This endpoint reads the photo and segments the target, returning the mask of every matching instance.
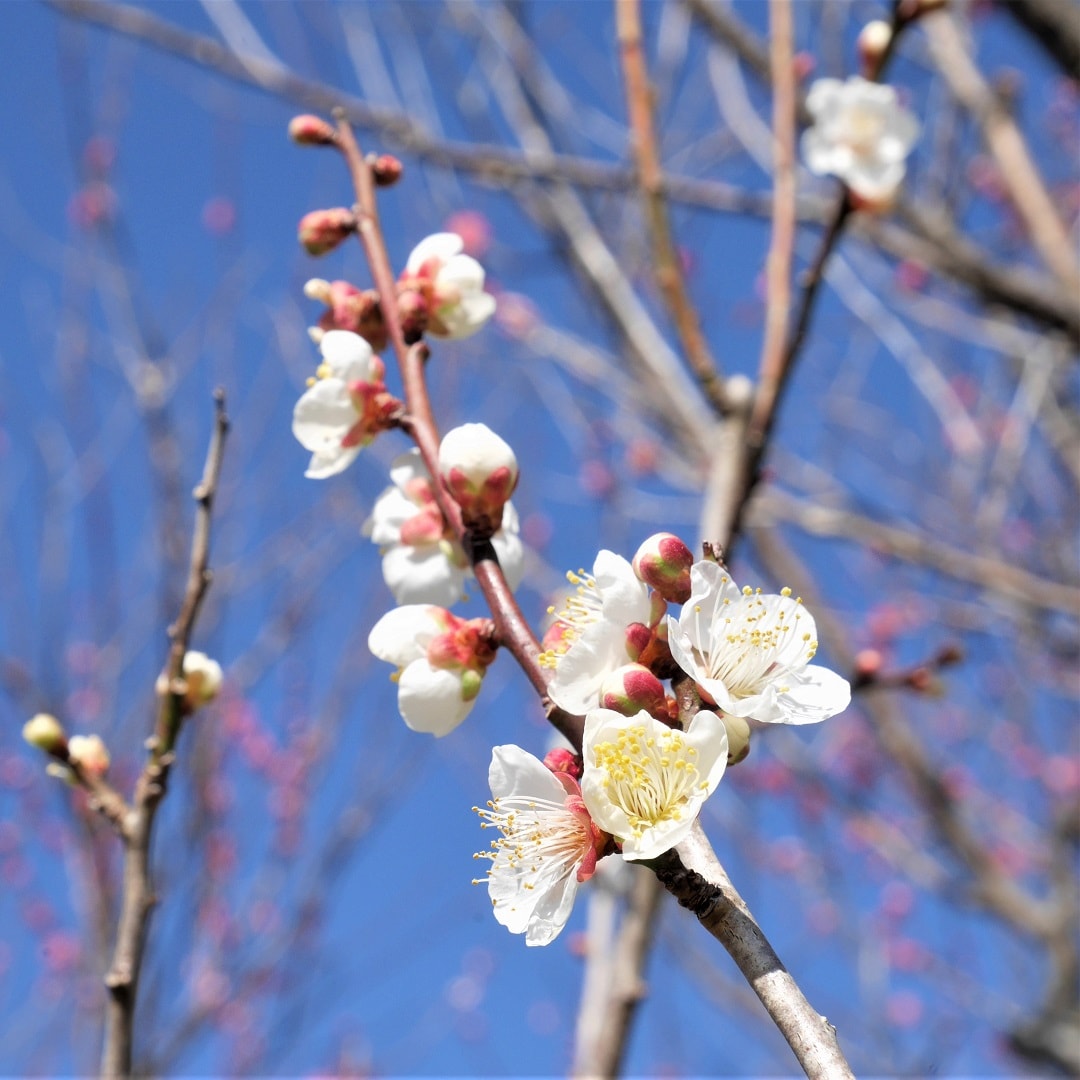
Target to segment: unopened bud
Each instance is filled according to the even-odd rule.
[[[382,154],[375,158],[371,165],[372,177],[377,187],[389,187],[396,183],[401,177],[403,170],[402,162],[392,155]]]
[[[62,725],[54,716],[44,713],[38,713],[24,725],[22,732],[24,740],[29,744],[48,753],[61,753],[66,745],[66,734]]]
[[[108,770],[111,758],[103,741],[97,734],[87,736],[72,736],[68,742],[68,760],[84,773],[95,776],[102,776]]]
[[[294,117],[290,122],[288,128],[289,137],[299,145],[336,145],[337,137],[335,130],[329,123],[317,116],[309,114],[304,114]]]
[[[864,686],[874,681],[880,673],[884,662],[883,654],[877,649],[870,648],[862,650],[856,655],[854,665],[854,681],[857,686]]]
[[[331,303],[333,295],[331,283],[323,279],[314,278],[308,280],[305,284],[303,288],[304,295],[308,298],[328,305]]]
[[[214,700],[219,694],[223,679],[222,669],[218,663],[201,652],[188,650],[184,657],[182,673],[188,688],[184,698],[185,711],[192,712]]]
[[[309,255],[316,256],[322,255],[331,251],[356,230],[357,224],[355,216],[352,211],[346,208],[335,208],[315,211],[302,217],[298,229],[298,239]]]
[[[742,761],[749,755],[751,731],[747,719],[722,713],[720,717],[723,723],[728,739],[728,764],[733,765]]]
[[[639,548],[632,561],[633,568],[639,579],[659,593],[666,601],[682,604],[688,600],[691,592],[690,569],[694,561],[693,553],[681,539],[671,533],[661,532],[649,537]]]
[[[639,664],[629,664],[621,667],[610,673],[601,685],[600,694],[600,706],[620,713],[626,716],[633,716],[643,709],[657,719],[668,720],[666,696],[663,685],[647,668]]]
[[[856,44],[864,74],[869,78],[875,77],[892,40],[892,29],[889,23],[882,20],[873,20],[865,25],[859,33]]]
[[[553,773],[564,773],[576,779],[580,779],[583,773],[583,765],[580,757],[571,750],[563,747],[556,747],[548,752],[543,760],[543,764]]]
[[[429,305],[421,293],[410,288],[400,290],[397,300],[398,312],[403,334],[406,342],[412,343],[420,340],[427,328],[429,320]]]
[[[504,508],[518,481],[518,464],[513,448],[484,424],[472,423],[460,426],[447,433],[440,445],[438,463],[440,475],[450,493],[461,508],[464,524],[476,534],[489,537],[501,527]]]

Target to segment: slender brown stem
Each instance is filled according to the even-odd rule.
[[[773,88],[773,162],[774,184],[773,223],[770,247],[766,262],[767,296],[764,338],[759,370],[759,385],[748,427],[750,445],[760,444],[764,427],[773,413],[777,397],[793,353],[784,349],[791,304],[791,271],[795,234],[795,116],[796,84],[793,57],[793,33],[790,0],[770,0],[770,66]]]
[[[438,503],[449,526],[465,550],[492,615],[499,643],[510,651],[545,702],[549,720],[580,750],[584,720],[555,707],[546,696],[547,677],[539,661],[540,647],[508,585],[494,549],[489,540],[477,540],[467,531],[458,507],[440,479],[438,465],[439,434],[430,403],[424,369],[429,350],[423,341],[410,346],[405,342],[397,302],[395,280],[381,230],[372,175],[344,111],[335,110],[339,147],[348,165],[357,200],[358,231],[380,299],[384,320],[401,370],[407,413],[402,425],[415,441],[430,474]]]
[[[615,0],[616,22],[630,127],[639,183],[652,247],[654,276],[677,331],[688,363],[704,395],[720,415],[727,411],[722,374],[702,332],[697,313],[690,299],[670,226],[653,107],[653,93],[649,81],[642,41],[640,0]]]
[[[175,756],[175,743],[184,718],[183,699],[187,688],[182,675],[184,658],[211,576],[208,566],[211,514],[219,480],[228,425],[223,391],[215,391],[215,424],[201,481],[194,491],[197,507],[187,585],[178,618],[169,629],[170,650],[158,687],[161,700],[149,758],[137,782],[132,808],[126,818],[121,912],[112,960],[105,979],[108,995],[101,1073],[104,1078],[130,1077],[138,986],[150,914],[156,902],[150,878],[150,846],[153,825]]]

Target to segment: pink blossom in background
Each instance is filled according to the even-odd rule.
[[[204,205],[201,216],[202,225],[207,232],[214,236],[220,237],[229,234],[234,229],[237,219],[237,212],[234,202],[226,196],[216,196],[209,199]]]
[[[485,215],[475,210],[462,210],[451,215],[445,222],[444,231],[457,234],[463,240],[463,253],[478,259],[482,258],[490,248],[493,234],[492,226]]]

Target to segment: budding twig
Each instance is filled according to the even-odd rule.
[[[150,757],[137,782],[132,808],[126,816],[123,834],[125,845],[121,910],[113,958],[104,980],[109,993],[101,1071],[103,1078],[130,1076],[131,1070],[135,1012],[138,985],[150,914],[156,902],[150,879],[150,842],[155,815],[166,790],[168,775],[175,758],[174,746],[184,717],[183,700],[187,688],[183,676],[184,659],[202,602],[212,578],[208,567],[211,515],[221,470],[225,438],[229,427],[223,390],[215,391],[215,423],[202,478],[193,493],[197,506],[187,585],[177,620],[169,629],[170,647],[167,662],[158,684],[160,703],[154,736],[149,740]]]

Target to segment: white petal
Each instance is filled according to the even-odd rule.
[[[294,408],[292,427],[293,434],[306,450],[323,453],[332,448],[340,446],[341,441],[356,422],[358,417],[344,382],[335,378],[317,380],[301,397]]]
[[[441,610],[430,605],[417,604],[398,607],[382,616],[376,623],[369,634],[368,647],[375,656],[399,667],[403,667],[425,656],[428,644],[435,636],[443,631],[443,626],[437,616]]]
[[[446,286],[464,292],[479,292],[484,287],[485,273],[480,263],[470,256],[462,254],[456,254],[445,262],[436,277],[436,290]]]
[[[570,713],[580,715],[598,707],[600,689],[608,674],[628,661],[624,640],[624,626],[602,621],[587,626],[565,655],[559,658],[548,686],[548,694],[556,705]]]
[[[836,107],[841,98],[844,86],[840,80],[829,78],[823,78],[815,81],[811,86],[806,98],[806,106],[811,115],[817,118],[827,111]]]
[[[846,709],[850,702],[850,686],[844,678],[829,669],[811,664],[799,673],[791,673],[784,682],[787,689],[778,689],[777,702],[781,715],[778,722],[793,724],[802,724],[819,722]]]
[[[526,946],[546,946],[560,934],[570,916],[578,888],[577,874],[568,874],[554,879],[547,888],[535,890],[541,893],[535,905],[526,930]]]
[[[384,580],[399,604],[431,604],[450,607],[464,596],[464,572],[449,560],[438,545],[427,545],[420,547],[405,545],[394,545],[383,555],[382,566]]]
[[[373,353],[370,344],[356,333],[342,330],[331,330],[324,333],[319,346],[321,355],[335,376],[348,383],[359,381],[371,381]]]
[[[322,452],[314,452],[304,475],[308,478],[323,479],[335,475],[345,470],[356,458],[360,454],[361,446],[344,448],[340,447]]]
[[[437,233],[427,237],[416,246],[409,255],[406,265],[406,273],[416,273],[425,262],[434,257],[444,261],[449,260],[463,250],[464,243],[461,237],[453,233]]]
[[[410,481],[420,478],[430,481],[431,477],[424,463],[419,449],[412,449],[396,457],[391,464],[390,473],[390,478],[393,484],[399,488],[405,488]]]
[[[398,686],[398,707],[407,726],[415,731],[441,737],[455,729],[465,718],[472,709],[475,699],[467,702],[461,698],[461,673],[434,668],[424,659],[409,664],[402,673]]]
[[[622,557],[608,550],[601,550],[594,561],[593,574],[602,599],[602,616],[605,621],[616,625],[623,631],[627,625],[639,622],[647,622],[652,610],[646,586],[637,578],[630,563]]]
[[[506,798],[512,796],[526,796],[551,800],[560,803],[565,802],[566,792],[553,773],[536,757],[514,744],[505,744],[493,748],[488,777],[491,792],[494,798]]]
[[[418,508],[398,487],[387,487],[378,497],[372,509],[372,513],[364,528],[365,534],[370,536],[373,542],[381,547],[399,542],[402,525],[418,513]]]

